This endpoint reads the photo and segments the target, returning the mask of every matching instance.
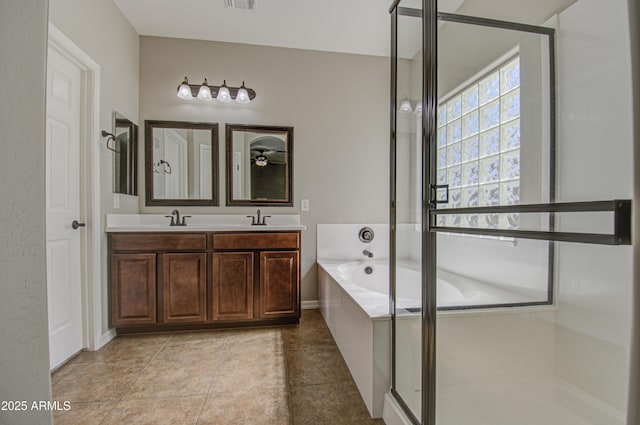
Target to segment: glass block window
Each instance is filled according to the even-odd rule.
[[[449,204],[440,204],[439,207],[450,208],[505,205],[511,205],[520,203],[520,63],[518,55],[476,81],[471,83],[438,106],[437,115],[437,168],[438,184],[449,184]],[[480,215],[443,215],[438,217],[438,226],[518,229],[519,225],[519,214],[484,214]]]

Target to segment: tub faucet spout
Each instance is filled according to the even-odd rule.
[[[368,257],[369,258],[373,258],[374,256],[374,254],[370,251],[365,249],[362,253],[363,253],[363,255]]]

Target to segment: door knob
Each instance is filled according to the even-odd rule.
[[[75,219],[72,223],[72,227],[75,231],[76,230],[80,227],[85,227],[86,225],[85,223],[81,223],[76,220]]]

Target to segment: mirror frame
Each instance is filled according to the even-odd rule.
[[[130,138],[127,151],[128,152],[126,164],[125,164],[127,176],[127,182],[123,191],[117,191],[117,186],[116,181],[118,177],[116,174],[116,159],[120,152],[114,152],[112,170],[112,192],[115,194],[121,194],[134,196],[138,196],[138,184],[137,180],[138,176],[138,126],[122,114],[117,111],[113,111],[112,116],[112,134],[117,136],[117,127],[128,127]],[[114,143],[114,149],[118,150],[120,148],[119,143]]]
[[[294,131],[293,127],[283,126],[251,125],[241,124],[225,124],[226,170],[226,206],[274,206],[293,207],[293,145]],[[239,131],[269,133],[286,133],[287,137],[287,153],[286,157],[287,163],[286,180],[288,184],[286,191],[287,198],[282,200],[270,200],[232,199],[233,187],[233,174],[232,176],[233,162],[232,154],[233,150],[233,131]]]
[[[218,123],[187,122],[183,121],[145,120],[145,182],[146,206],[219,206],[219,194],[218,185],[219,165],[218,142]],[[208,130],[211,132],[212,172],[212,195],[211,199],[157,199],[154,197],[153,176],[153,128],[170,128],[181,129]]]

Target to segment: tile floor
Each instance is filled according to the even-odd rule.
[[[372,420],[327,327],[318,310],[304,310],[300,326],[118,337],[97,352],[82,352],[52,375],[53,400],[71,401],[71,411],[55,413],[54,425],[78,424],[87,425],[133,424],[202,425],[208,424],[225,425],[384,424],[383,420]]]

